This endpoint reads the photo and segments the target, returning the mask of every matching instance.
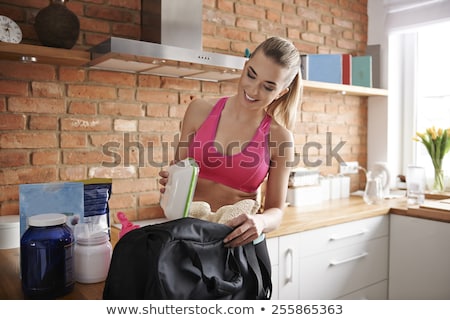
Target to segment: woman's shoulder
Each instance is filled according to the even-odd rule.
[[[187,112],[196,115],[194,116],[199,116],[204,115],[205,117],[209,114],[216,104],[219,99],[210,99],[196,98],[190,102],[188,107]]]
[[[274,141],[281,143],[286,142],[293,142],[293,133],[285,127],[280,124],[274,119],[272,117],[272,119],[270,127],[270,132],[271,140]]]

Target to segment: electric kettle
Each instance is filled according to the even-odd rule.
[[[383,197],[389,196],[390,192],[390,186],[391,178],[387,163],[385,162],[375,162],[373,166],[372,173],[374,177],[379,177],[381,180],[381,184],[383,195]]]

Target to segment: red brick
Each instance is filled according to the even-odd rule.
[[[5,133],[0,136],[0,148],[20,148],[18,149],[27,148],[53,148],[58,147],[58,139],[54,133],[17,132],[15,133]]]
[[[16,79],[23,79],[44,80],[50,81],[52,80],[56,80],[56,71],[55,66],[46,65],[40,64],[25,64],[17,62],[13,62],[5,60],[0,60],[0,68],[3,77],[7,78]]]
[[[61,167],[59,170],[59,176],[60,180],[65,181],[74,181],[87,179],[87,168],[83,166],[71,166],[67,167]]]
[[[57,83],[53,82],[32,82],[31,87],[33,96],[40,97],[58,98],[63,96],[64,90],[64,85],[62,84]]]
[[[116,89],[111,87],[104,86],[88,85],[68,85],[68,97],[91,99],[95,100],[102,99],[113,99],[117,98]]]
[[[125,8],[139,11],[141,7],[141,1],[139,0],[109,0],[108,2],[110,6]]]
[[[139,132],[170,132],[177,131],[179,130],[180,120],[172,120],[154,119],[151,119],[147,120],[140,120],[139,123],[139,129],[138,127]]]
[[[120,144],[123,149],[124,138],[124,134],[120,133],[115,134],[111,133],[107,133],[109,134],[90,134],[89,139],[91,144],[96,147],[100,147],[107,143],[116,143]],[[132,141],[136,141],[136,136],[132,134],[128,136],[131,142]]]
[[[137,131],[138,120],[133,120],[119,119],[115,119],[114,122],[113,127],[114,131],[134,132]]]
[[[129,11],[121,9],[117,7],[109,6],[106,7],[97,5],[87,5],[85,8],[85,12],[86,16],[93,18],[97,20],[106,20],[118,22],[134,22],[134,14]]]
[[[1,171],[0,172],[0,185],[14,185],[28,183],[36,183],[51,182],[56,181],[57,173],[57,169],[54,167],[29,167],[27,168],[19,168]]]
[[[137,215],[137,219],[140,220],[155,219],[164,217],[164,214],[162,209],[159,205],[155,205],[155,206],[146,207],[142,208],[139,208]]]
[[[137,94],[136,100],[139,101],[147,102],[164,103],[178,103],[178,94],[176,93],[165,91],[160,90],[142,89],[138,89]]]
[[[1,97],[0,98],[0,112],[6,112],[6,99]]]
[[[17,114],[0,114],[0,130],[21,130],[25,129],[26,123],[26,117],[25,115]]]
[[[32,153],[31,162],[32,160],[32,165],[38,166],[39,165],[55,165],[59,164],[59,151],[37,151]]]
[[[142,103],[133,103],[111,102],[103,102],[99,104],[99,114],[111,115],[124,116],[128,116],[141,117],[145,115],[145,110]]]
[[[161,83],[161,79],[159,76],[149,75],[144,74],[142,75],[138,75],[138,85],[143,88],[160,88]]]
[[[111,27],[109,22],[95,19],[96,18],[79,17],[80,23],[80,29],[92,32],[111,33]],[[88,44],[90,43],[85,43]]]
[[[113,24],[112,25],[112,33],[115,35],[125,37],[131,39],[139,39],[140,37],[140,25],[136,24],[132,25],[129,24],[115,23]]]
[[[59,72],[59,80],[69,82],[82,82],[86,80],[86,71],[82,69],[73,67],[60,67]]]
[[[0,95],[12,95],[27,96],[28,94],[28,82],[23,81],[1,80],[0,81]]]
[[[60,136],[60,141],[61,139],[60,146],[62,148],[82,148],[87,147],[87,134],[81,133],[61,133]]]
[[[108,131],[112,129],[111,124],[112,122],[110,118],[105,118],[93,117],[95,116],[90,117],[86,116],[87,117],[79,117],[75,118],[73,117],[61,119],[61,130],[66,131]]]
[[[154,205],[158,205],[160,200],[161,194],[158,189],[157,191],[152,191],[144,193],[139,195],[139,206],[144,207]]]
[[[118,194],[113,192],[113,196],[111,197],[109,201],[109,205],[111,209],[118,209],[136,207],[137,203],[135,195],[131,194]]]
[[[107,157],[103,155],[101,151],[69,151],[63,150],[63,164],[72,165],[93,164],[97,164],[103,161],[110,161]]]
[[[30,118],[29,124],[29,128],[33,130],[57,130],[58,128],[58,118],[59,117],[55,116],[32,115]]]
[[[134,101],[136,92],[136,89],[134,88],[118,88],[118,100],[125,101]]]
[[[58,99],[27,97],[11,97],[8,102],[8,110],[14,112],[21,112],[44,113],[52,113],[54,114],[65,113],[65,103],[63,99]]]
[[[96,114],[96,103],[91,102],[87,101],[72,101],[69,105],[68,113],[71,114],[92,115]]]
[[[136,86],[136,75],[131,73],[123,73],[110,71],[96,70],[91,70],[88,74],[89,81],[107,84],[111,84],[119,86]]]
[[[29,156],[28,152],[24,151],[8,150],[2,150],[0,153],[0,168],[4,168],[19,167],[24,166],[29,164]]]
[[[169,114],[169,110],[172,108],[167,105],[149,104],[147,105],[147,109],[146,116],[154,118],[165,117],[172,116],[170,115]]]
[[[156,185],[154,179],[115,179],[113,186],[113,193],[117,193],[119,194],[126,193],[147,192],[151,190],[155,190]]]
[[[123,179],[126,178],[136,178],[137,176],[136,167],[132,166],[119,166],[111,168],[107,167],[93,167],[89,168],[89,170],[88,174],[90,177],[101,178]]]
[[[161,88],[165,89],[176,90],[187,90],[192,91],[196,90],[196,91],[200,90],[200,83],[199,81],[184,79],[165,77],[166,78],[162,78],[161,84]]]
[[[0,203],[0,215],[18,215],[19,213],[19,202],[17,201],[11,201],[7,202],[4,202]]]
[[[4,201],[17,200],[19,200],[19,186],[17,185],[2,185],[4,186],[0,186],[0,203]],[[1,172],[0,174],[1,176]]]

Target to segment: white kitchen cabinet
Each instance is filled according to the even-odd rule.
[[[352,292],[357,292],[388,279],[389,217],[384,215],[312,230],[300,233],[299,295],[299,299],[336,299],[346,295],[350,297]],[[387,299],[387,290],[378,290],[375,299]]]
[[[381,238],[362,242],[325,252],[321,254],[305,257],[300,259],[299,271],[300,291],[300,299],[312,300],[325,299],[334,299],[387,279],[388,271],[388,237],[381,237]],[[379,299],[387,299],[387,290]]]
[[[389,216],[385,215],[302,232],[278,237],[278,298],[283,300],[298,299],[318,300],[327,299],[336,299],[344,297],[351,299],[387,299],[388,261],[389,233]]]
[[[384,280],[380,282],[364,288],[346,295],[339,297],[338,300],[385,300],[387,295],[388,289],[388,280]]]
[[[299,299],[299,239],[300,233],[288,235],[279,237],[279,251],[278,260],[279,264],[278,267],[279,271],[278,282],[279,299],[282,300],[295,299]]]
[[[402,299],[425,300],[431,299],[435,300],[446,299],[450,299],[450,223],[436,221],[392,214],[391,215],[391,225],[389,285],[389,299],[402,300]]]

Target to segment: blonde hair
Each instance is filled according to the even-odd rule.
[[[291,131],[294,131],[295,123],[297,114],[297,110],[301,101],[303,85],[300,70],[301,63],[300,54],[294,45],[287,40],[280,37],[272,37],[267,39],[258,45],[252,54],[254,54],[259,51],[263,52],[265,56],[270,58],[278,64],[288,70],[286,81],[289,91],[281,97],[273,101],[267,108],[266,112],[281,124]]]

